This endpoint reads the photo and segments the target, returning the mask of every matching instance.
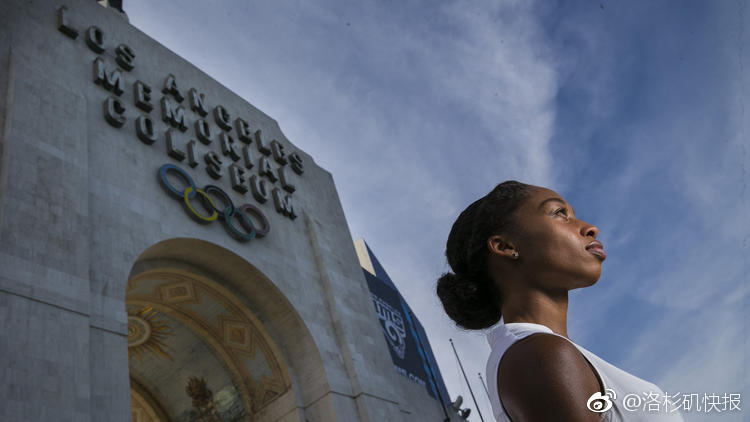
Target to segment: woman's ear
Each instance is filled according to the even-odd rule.
[[[515,259],[518,257],[518,253],[514,245],[508,242],[500,235],[493,235],[488,238],[487,243],[488,248],[491,254],[502,257],[506,257],[511,259]]]

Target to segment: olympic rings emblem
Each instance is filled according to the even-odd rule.
[[[240,241],[246,241],[266,236],[270,230],[270,223],[262,211],[252,204],[246,204],[236,207],[227,193],[219,187],[212,185],[207,185],[202,189],[198,188],[192,178],[181,168],[172,164],[164,164],[159,170],[159,178],[162,186],[174,198],[182,201],[187,212],[194,220],[202,224],[207,224],[217,220],[223,221],[225,229],[231,236]],[[182,190],[175,188],[167,178],[167,172],[178,176],[187,186]],[[251,216],[255,216],[262,224],[262,230],[257,227]],[[198,209],[193,204],[197,196],[203,210]],[[219,199],[223,208],[218,208],[214,199]],[[233,222],[234,219],[238,220],[242,230]]]

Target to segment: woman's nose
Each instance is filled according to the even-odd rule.
[[[581,229],[581,233],[584,237],[591,236],[594,238],[596,238],[598,234],[599,230],[596,226],[590,224],[584,223],[584,224]]]

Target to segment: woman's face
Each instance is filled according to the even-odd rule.
[[[540,283],[539,287],[568,290],[592,285],[600,278],[602,263],[606,257],[603,249],[597,245],[591,246],[598,234],[598,228],[576,218],[572,208],[560,195],[549,189],[533,186],[530,194],[522,206],[517,210],[515,220],[519,236],[512,240],[519,254],[518,267],[525,275],[525,279]]]

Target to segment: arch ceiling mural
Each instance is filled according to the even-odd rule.
[[[177,421],[247,420],[290,389],[291,383],[287,368],[277,348],[257,318],[233,294],[213,280],[180,269],[158,269],[144,272],[132,278],[127,284],[126,305],[128,316],[128,352],[132,382],[131,399],[134,420],[150,421],[169,416]]]

